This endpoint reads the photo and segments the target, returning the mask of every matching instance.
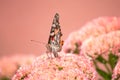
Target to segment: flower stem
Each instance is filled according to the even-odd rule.
[[[106,69],[107,69],[108,73],[112,74],[112,73],[107,65],[108,64],[104,64]]]

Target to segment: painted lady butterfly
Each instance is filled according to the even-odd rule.
[[[60,52],[62,48],[63,42],[63,40],[61,40],[62,34],[61,29],[59,23],[59,15],[57,12],[54,17],[53,22],[51,28],[49,37],[48,42],[46,45],[47,51],[46,50],[47,55],[49,52],[50,54],[53,53],[54,57],[58,57],[58,52]],[[48,56],[49,58],[49,55]],[[52,56],[52,55],[51,54],[51,56]]]

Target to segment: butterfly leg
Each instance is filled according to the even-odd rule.
[[[50,58],[53,58],[52,53],[51,51],[50,54]]]
[[[58,53],[57,52],[53,52],[54,57],[58,57]]]
[[[52,49],[50,45],[48,44],[46,44],[47,51],[46,51],[48,58],[52,58]]]

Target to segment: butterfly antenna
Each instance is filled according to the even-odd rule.
[[[46,44],[46,43],[34,40],[31,40],[31,42],[33,42],[41,44]]]

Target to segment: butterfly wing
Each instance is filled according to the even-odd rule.
[[[62,34],[61,29],[59,23],[59,15],[57,12],[54,17],[53,22],[51,28],[49,37],[47,47],[46,45],[48,52],[53,52],[51,53],[56,54],[53,56],[57,57],[55,56],[57,53],[57,52],[61,51],[62,46],[61,43],[62,42],[64,41],[61,41],[61,38]]]

